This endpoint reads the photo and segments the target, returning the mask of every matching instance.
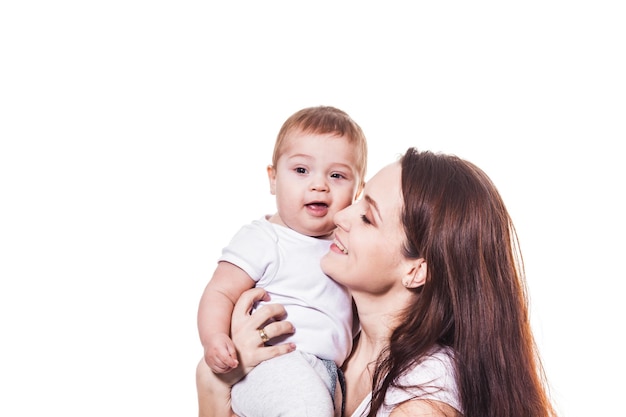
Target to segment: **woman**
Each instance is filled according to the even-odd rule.
[[[366,184],[363,198],[336,215],[337,230],[335,242],[321,263],[323,271],[350,290],[357,308],[361,329],[351,355],[342,367],[345,377],[345,416],[389,416],[542,417],[555,416],[544,385],[545,381],[531,331],[520,257],[516,256],[516,238],[510,218],[498,192],[487,176],[476,166],[454,156],[420,152],[411,147],[399,161],[384,168]],[[240,373],[229,376],[236,379],[261,360],[289,351],[293,346],[261,347],[258,332],[266,318],[284,313],[276,305],[251,315],[246,314],[253,299],[262,295],[255,293],[244,298],[233,321],[233,330],[243,364]],[[218,384],[200,363],[198,370],[198,387],[201,415],[228,416],[227,384]],[[263,331],[271,337],[293,330],[286,321],[277,321],[265,327]]]

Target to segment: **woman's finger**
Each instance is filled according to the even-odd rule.
[[[281,336],[294,333],[295,329],[292,324],[288,321],[276,321],[267,325],[263,328],[264,334],[270,339]]]
[[[259,363],[277,356],[294,351],[296,347],[294,343],[282,343],[278,345],[258,347],[258,346],[254,349],[247,349],[240,351],[240,364],[241,364],[243,373],[246,374],[255,366]],[[258,342],[261,342],[260,337]]]
[[[238,351],[251,349],[254,347],[262,347],[267,340],[285,334],[293,333],[294,329],[291,323],[282,321],[286,316],[286,312],[283,306],[278,304],[263,305],[252,315],[241,315],[233,316],[231,326],[231,337]],[[265,339],[261,332],[263,328]]]
[[[295,344],[291,343],[285,343],[277,345],[264,347],[264,348],[260,350],[256,359],[260,362],[271,359],[278,356],[294,351],[296,348]]]
[[[239,378],[248,373],[254,366],[263,361],[292,351],[297,347],[292,343],[285,343],[274,346],[264,346],[264,342],[268,339],[294,332],[294,326],[289,322],[284,320],[287,314],[285,308],[279,304],[264,304],[251,314],[254,304],[259,301],[269,301],[269,296],[262,288],[254,288],[243,293],[237,302],[233,311],[231,326],[231,337],[237,349],[239,356],[239,367],[237,372],[229,372],[229,375],[235,375]],[[239,379],[232,378],[232,383]]]
[[[287,315],[286,311],[283,305],[279,304],[265,304],[257,309],[251,316],[250,324],[255,326],[257,328],[261,328],[265,326],[268,322],[279,321],[285,319]]]
[[[261,301],[269,301],[269,296],[265,290],[261,288],[255,287],[242,293],[234,307],[233,316],[238,315],[250,314],[251,311],[255,303]]]
[[[234,334],[247,328],[252,327],[255,329],[259,329],[269,322],[277,320],[283,320],[286,316],[286,312],[283,306],[279,304],[265,304],[256,310],[251,314],[250,312],[257,301],[269,301],[269,296],[266,291],[260,288],[254,288],[245,292],[241,295],[234,308],[232,317],[231,330]]]

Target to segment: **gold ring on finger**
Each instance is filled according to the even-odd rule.
[[[259,334],[263,343],[265,343],[269,341],[269,338],[265,332],[264,328],[260,328],[262,329],[258,329]]]

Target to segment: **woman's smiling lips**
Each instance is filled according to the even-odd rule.
[[[339,240],[335,239],[334,240],[330,247],[332,251],[346,255],[348,254],[348,251]]]

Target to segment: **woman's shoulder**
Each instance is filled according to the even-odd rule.
[[[390,404],[397,404],[412,399],[424,399],[440,401],[460,411],[460,402],[456,379],[453,350],[449,347],[437,346],[399,377],[396,382],[396,386],[388,391],[384,402]]]
[[[395,409],[399,411],[407,411],[409,406],[407,401],[418,399],[437,401],[457,410],[461,410],[457,387],[454,362],[454,353],[452,349],[444,346],[436,346],[398,378],[392,386],[388,388],[382,408],[378,411],[377,416],[390,416]],[[369,403],[372,395],[368,396],[351,416],[363,416],[369,409]],[[425,405],[422,408],[430,410],[433,404]],[[420,408],[420,404],[413,404],[409,407]]]
[[[408,380],[416,384],[422,384],[434,380],[451,379],[455,381],[454,351],[450,347],[442,346],[436,346],[427,354],[423,357],[403,375],[399,378]]]

